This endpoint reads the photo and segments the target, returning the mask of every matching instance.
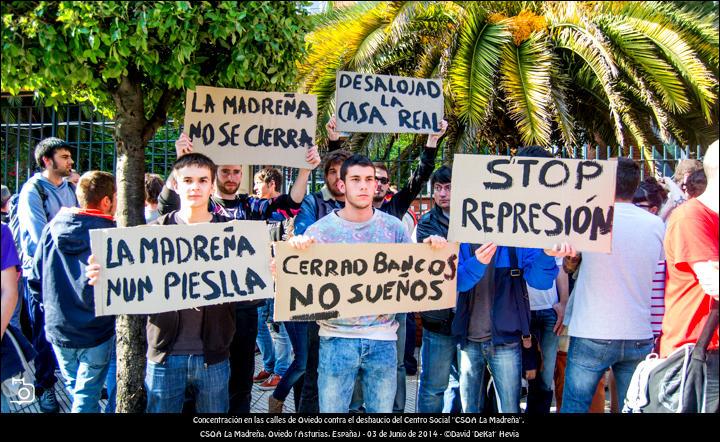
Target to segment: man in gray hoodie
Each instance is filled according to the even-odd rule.
[[[44,312],[41,300],[35,299],[31,296],[27,286],[27,276],[32,268],[33,257],[43,229],[48,222],[53,219],[62,207],[78,207],[74,187],[63,178],[70,176],[74,164],[71,153],[72,146],[58,138],[51,137],[42,140],[35,148],[35,159],[38,166],[44,170],[34,174],[23,186],[20,192],[17,211],[17,226],[13,225],[13,234],[19,237],[22,260],[23,282],[25,286],[25,298],[32,329],[32,343],[39,355],[35,358],[36,378],[35,388],[39,398],[39,404],[42,411],[48,413],[57,412],[59,408],[54,392],[54,385],[57,380],[54,374],[57,364],[52,348],[45,337],[44,328]]]

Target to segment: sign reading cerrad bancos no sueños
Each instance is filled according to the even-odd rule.
[[[273,297],[273,285],[269,267],[270,247],[266,224],[260,221],[234,221],[226,223],[208,223],[185,225],[145,226],[94,230],[90,231],[92,252],[102,269],[99,280],[95,287],[95,316],[121,314],[150,314],[224,303],[269,298]]]
[[[195,90],[187,90],[184,126],[184,132],[191,138],[194,151],[205,154],[218,164],[273,164],[299,168],[308,167],[305,157],[308,148],[314,145],[315,131],[317,116],[317,101],[315,95],[274,92],[263,92],[201,86],[197,86]]]
[[[611,247],[617,161],[518,157],[456,154],[453,161],[451,211],[448,240],[473,243],[493,242],[499,245],[538,248],[548,248],[557,243],[567,241],[580,251],[610,253]]]
[[[305,250],[297,250],[285,243],[275,243],[277,276],[274,315],[275,321],[310,321],[407,312],[414,312],[450,308],[456,305],[456,291],[458,244],[449,244],[438,251],[425,244],[314,244]]]
[[[380,133],[412,133],[427,134],[439,132],[444,110],[444,103],[441,80],[392,76],[339,71],[336,78],[336,127],[338,131]]]

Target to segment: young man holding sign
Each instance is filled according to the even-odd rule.
[[[245,194],[236,194],[242,179],[242,165],[218,165],[214,193],[207,203],[207,211],[238,220],[267,220],[276,212],[280,211],[290,213],[298,210],[304,197],[308,178],[311,172],[321,161],[317,151],[317,145],[307,150],[306,158],[309,168],[300,170],[289,194],[282,194],[273,199],[261,199]],[[258,327],[257,308],[263,301],[237,302],[236,319],[237,323],[236,332],[232,342],[231,357],[232,374],[230,384],[230,392],[231,398],[230,411],[234,413],[249,413],[254,370],[254,351]],[[161,214],[177,208],[177,197],[167,186],[161,195]],[[184,154],[192,152],[193,148],[190,138],[184,132],[176,142],[176,150],[179,158]]]
[[[145,384],[148,397],[147,413],[180,413],[185,399],[185,392],[188,387],[195,392],[195,410],[200,413],[226,413],[229,409],[228,383],[230,376],[230,346],[235,330],[235,306],[232,302],[149,315],[147,325],[148,359]],[[174,186],[180,200],[180,209],[160,217],[153,224],[165,225],[231,221],[231,219],[207,210],[215,179],[216,165],[203,154],[191,153],[180,157],[173,166]],[[94,263],[92,258],[86,272],[92,286],[98,281],[101,266]]]
[[[392,313],[343,319],[332,319],[320,321],[320,348],[318,378],[320,412],[346,413],[349,409],[356,378],[360,377],[366,409],[369,413],[392,412],[396,389],[396,330],[398,325]],[[373,208],[372,203],[376,187],[375,168],[370,160],[360,155],[353,155],[342,164],[338,188],[345,194],[346,203],[344,208],[333,212],[308,228],[305,235],[293,237],[289,242],[294,248],[305,249],[315,242],[324,243],[358,243],[377,242],[410,243],[409,235],[400,220]],[[442,247],[447,243],[443,238],[433,237],[427,240],[434,247]]]

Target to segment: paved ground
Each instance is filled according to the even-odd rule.
[[[255,413],[266,413],[268,410],[268,397],[273,391],[264,391],[260,390],[258,384],[253,385],[253,395],[251,407],[251,411]],[[406,412],[412,413],[416,411],[416,403],[418,384],[418,375],[413,376],[407,376],[406,385]],[[61,413],[66,413],[70,411],[71,401],[68,394],[61,381],[58,381],[55,387],[58,400],[60,405]],[[11,404],[11,412],[16,413],[40,413],[39,407],[36,401],[28,404]],[[294,404],[292,390],[285,402],[284,410],[287,414],[294,412]],[[256,373],[262,369],[262,359],[260,355],[256,353],[255,360]],[[101,409],[104,409],[107,400],[101,400]],[[56,374],[59,380],[63,380],[59,370]],[[524,397],[520,405],[524,410],[525,404]],[[416,348],[416,358],[419,358],[419,348]],[[606,402],[606,412],[609,411],[609,402]],[[555,407],[553,402],[552,412],[555,412]]]

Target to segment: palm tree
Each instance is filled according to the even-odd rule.
[[[698,8],[690,2],[360,2],[348,8],[334,9],[316,18],[316,28],[307,38],[308,56],[300,68],[300,80],[305,92],[317,94],[321,114],[327,118],[334,110],[335,72],[342,70],[444,79],[446,117],[451,123],[446,149],[450,152],[489,145],[504,149],[527,144],[576,146],[582,144],[598,145],[604,153],[609,146],[640,146],[649,155],[652,146],[693,143],[706,145],[718,138],[718,7],[707,1]],[[393,142],[394,137],[378,134],[356,134],[350,141],[356,147]],[[413,149],[422,143],[414,142],[408,148]]]

